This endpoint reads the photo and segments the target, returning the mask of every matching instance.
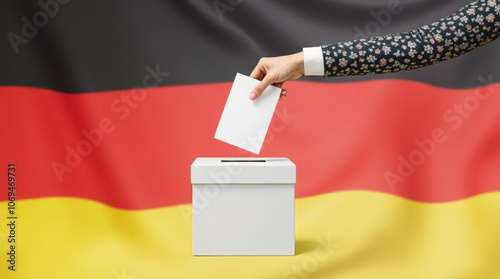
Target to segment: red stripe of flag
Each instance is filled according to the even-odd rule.
[[[355,83],[338,83],[290,82],[286,84],[290,96],[279,103],[260,156],[289,157],[297,166],[297,198],[344,190],[366,190],[384,192],[423,202],[440,202],[461,199],[482,193],[500,190],[500,112],[500,84],[495,84],[475,89],[447,89],[405,80],[381,80]],[[20,176],[18,194],[21,199],[55,196],[79,197],[99,201],[119,208],[140,209],[189,203],[191,198],[189,166],[196,157],[250,156],[252,155],[213,138],[217,124],[230,89],[230,82],[154,88],[143,91],[124,90],[78,94],[68,94],[44,89],[23,87],[1,87],[0,115],[4,132],[0,144],[2,159],[17,162]]]

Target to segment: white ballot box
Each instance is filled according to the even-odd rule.
[[[193,255],[295,255],[295,219],[294,192],[296,177],[296,166],[287,158],[196,158],[191,167],[191,182],[193,186],[192,201],[192,230],[193,236],[192,249]]]

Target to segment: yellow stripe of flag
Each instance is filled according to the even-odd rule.
[[[0,229],[0,249],[1,253],[0,278],[13,278],[33,279],[37,278],[72,279],[104,278],[115,279],[186,278],[335,278],[356,279],[379,278],[437,278],[441,279],[500,278],[500,193],[489,193],[458,201],[435,204],[415,202],[387,194],[361,191],[348,191],[321,195],[296,200],[296,256],[282,256],[192,257],[191,252],[191,237],[190,204],[147,210],[121,210],[88,200],[73,198],[44,198],[18,201],[17,205],[16,248],[16,272],[8,270],[8,231],[5,225]],[[7,204],[2,201],[0,218],[6,222]]]

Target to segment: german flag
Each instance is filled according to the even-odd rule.
[[[261,57],[289,54],[306,47],[410,30],[452,14],[471,0],[360,0],[282,1],[216,0],[197,1],[151,0],[134,1],[60,0],[17,1],[1,1],[0,48],[0,163],[2,190],[0,194],[0,278],[83,278],[146,279],[165,278],[332,278],[499,279],[500,271],[500,40],[460,57],[432,66],[408,72],[360,77],[304,78],[285,84],[289,97],[279,102],[259,157],[289,157],[297,166],[296,203],[296,256],[192,257],[191,252],[191,198],[190,165],[196,157],[247,157],[253,155],[213,138],[236,72],[249,74]]]

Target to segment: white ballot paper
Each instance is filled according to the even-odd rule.
[[[269,86],[257,100],[252,101],[248,97],[252,90],[258,85],[260,81],[241,74],[237,73],[224,109],[215,134],[215,138],[253,153],[259,154],[277,104],[282,89],[274,86]]]

